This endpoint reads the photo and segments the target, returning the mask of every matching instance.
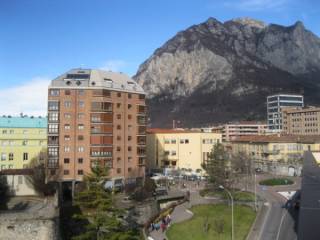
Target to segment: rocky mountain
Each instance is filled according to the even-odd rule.
[[[266,95],[280,93],[299,93],[304,94],[306,103],[312,105],[320,104],[320,39],[314,34],[306,29],[301,21],[289,27],[266,23],[248,18],[234,19],[223,23],[213,18],[209,18],[206,22],[192,26],[185,30],[178,33],[161,47],[156,50],[139,68],[137,73],[134,77],[143,87],[149,96],[148,101],[152,127],[170,127],[173,119],[180,120],[183,126],[201,126],[224,122],[239,120],[266,120]]]

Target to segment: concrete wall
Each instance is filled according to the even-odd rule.
[[[5,175],[10,191],[10,195],[15,196],[34,196],[38,195],[31,184],[31,183],[28,182],[27,177],[28,176],[22,175]]]

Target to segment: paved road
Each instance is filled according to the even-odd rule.
[[[267,200],[267,204],[268,210],[266,211],[264,220],[261,225],[260,232],[258,238],[260,240],[293,240],[297,239],[297,235],[295,231],[295,219],[297,216],[296,210],[292,209],[289,211],[283,207],[286,203],[286,199],[276,192],[281,191],[287,191],[296,190],[300,188],[300,178],[295,178],[295,184],[290,186],[267,187],[264,191],[259,185],[257,188],[257,193]]]

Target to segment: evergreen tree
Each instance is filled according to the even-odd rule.
[[[76,194],[75,199],[76,205],[81,209],[81,213],[74,215],[75,219],[79,220],[84,226],[82,233],[72,238],[74,240],[102,240],[106,239],[111,240],[134,240],[139,239],[137,230],[132,230],[120,216],[125,212],[116,208],[113,201],[113,196],[111,192],[105,190],[103,186],[105,181],[108,180],[108,169],[98,166],[93,167],[91,173],[84,177],[84,181],[86,188],[82,191]]]
[[[216,189],[217,188],[221,185],[227,188],[230,188],[232,184],[231,172],[230,167],[230,160],[229,155],[222,144],[218,143],[219,144],[215,144],[211,152],[208,157],[208,161],[204,162],[202,166],[206,171],[209,176],[209,180],[213,185]]]

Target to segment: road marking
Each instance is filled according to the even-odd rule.
[[[266,223],[269,217],[270,213],[272,207],[269,207],[270,205],[267,201],[265,204],[265,206],[267,206],[268,210],[266,215],[264,219],[264,221],[261,228],[260,229],[259,236],[258,234],[258,239],[261,239],[261,236],[264,230],[265,226]],[[267,205],[266,203],[267,203],[269,204]]]
[[[279,230],[278,231],[276,240],[279,240],[279,236],[280,236],[281,229],[284,219],[288,212],[289,211],[285,211],[282,216],[280,223]]]

